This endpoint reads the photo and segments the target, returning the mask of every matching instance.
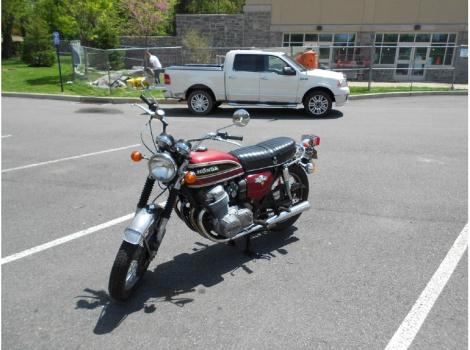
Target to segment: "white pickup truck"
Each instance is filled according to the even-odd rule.
[[[257,50],[234,50],[227,52],[224,65],[193,65],[171,66],[165,69],[164,75],[166,90],[165,97],[187,100],[188,107],[191,112],[198,115],[205,115],[224,102],[237,106],[248,106],[252,105],[261,106],[296,107],[301,103],[309,115],[316,117],[322,117],[328,115],[334,102],[339,106],[344,105],[348,98],[349,92],[347,81],[342,73],[319,69],[307,70],[297,63],[284,53],[280,52],[269,52]]]

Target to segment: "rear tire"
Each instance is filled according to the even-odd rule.
[[[123,241],[115,259],[110,276],[108,288],[111,298],[118,301],[125,301],[135,290],[146,271],[150,261],[147,249],[141,245],[134,245],[127,242]]]
[[[213,110],[215,102],[213,96],[209,91],[205,90],[194,90],[189,94],[187,102],[188,108],[193,114],[200,115],[207,115]]]
[[[309,186],[308,178],[306,173],[300,165],[296,163],[289,167],[289,171],[290,175],[294,180],[294,185],[291,183],[292,188],[291,191],[293,198],[294,205],[304,201],[308,200]],[[299,214],[285,221],[281,222],[272,228],[270,229],[273,231],[282,231],[288,228],[294,224],[301,215]]]

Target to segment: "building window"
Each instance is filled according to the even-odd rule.
[[[396,59],[401,60],[405,59],[403,55],[407,52],[402,46],[417,47],[427,45],[426,54],[423,53],[424,49],[419,49],[419,56],[428,57],[427,65],[451,65],[454,53],[454,48],[456,41],[456,33],[376,33],[375,40],[375,58],[374,63],[379,64],[396,64]],[[397,46],[401,47],[398,57],[397,57]]]
[[[319,48],[319,58],[320,62],[326,63],[342,61],[352,61],[359,50],[354,48],[356,36],[356,33],[284,33],[283,47],[300,46],[315,47]]]
[[[456,36],[455,34],[446,34],[436,33],[432,35],[431,47],[429,55],[430,65],[451,65],[454,53],[454,48],[455,44]]]

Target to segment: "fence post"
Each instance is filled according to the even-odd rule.
[[[111,87],[110,70],[109,54],[109,50],[105,50],[106,54],[107,74],[108,72],[108,82],[109,94],[111,97]]]
[[[83,47],[84,51],[84,72],[85,78],[88,82],[88,52],[87,47]]]
[[[411,64],[411,72],[409,72],[410,74],[410,91],[414,90],[413,89],[414,66],[415,64],[415,52],[413,52],[414,50],[412,49],[411,51],[414,56],[412,57]]]
[[[459,47],[455,46],[455,51],[453,57],[452,66],[453,70],[452,79],[451,90],[454,90],[455,88],[454,83],[455,85],[456,75],[456,70],[455,63],[458,54],[459,55],[460,53],[461,47]],[[457,52],[458,50],[459,52]]]
[[[369,93],[371,91],[372,73],[374,63],[375,53],[375,41],[372,47],[371,46],[370,55],[369,74],[368,85],[368,89]]]

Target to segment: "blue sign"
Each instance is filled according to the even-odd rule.
[[[56,31],[52,33],[54,44],[55,46],[59,46],[60,44],[60,36],[59,32]]]

